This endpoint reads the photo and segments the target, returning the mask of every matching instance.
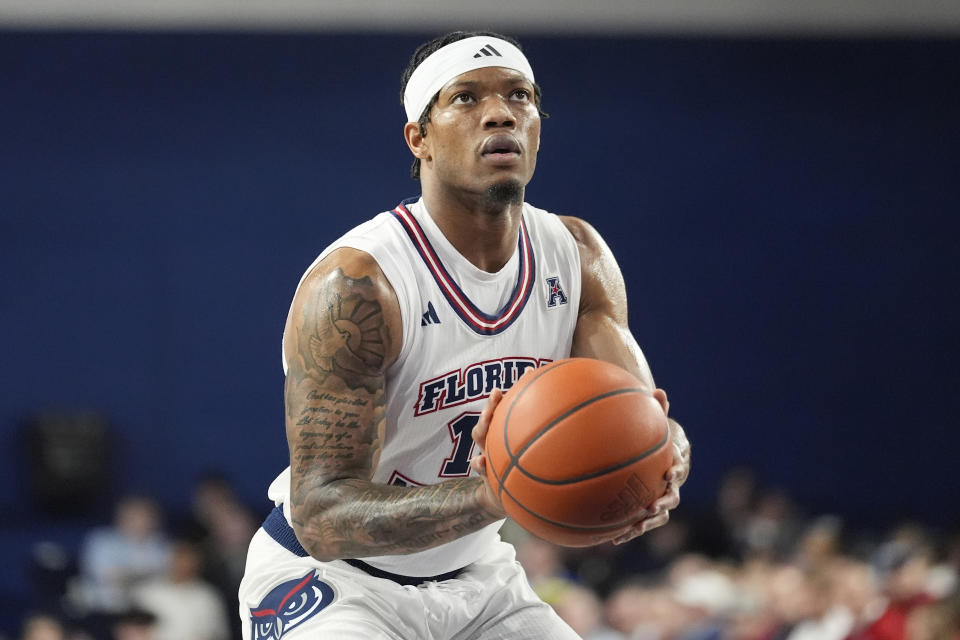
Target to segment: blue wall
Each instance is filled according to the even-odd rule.
[[[545,122],[539,166],[527,199],[542,207],[588,218],[607,236],[627,277],[633,328],[695,446],[695,469],[684,495],[688,504],[707,504],[723,470],[747,462],[814,510],[837,510],[863,522],[884,522],[914,514],[949,525],[960,512],[954,461],[960,440],[957,430],[957,235],[960,104],[960,41],[821,41],[530,38],[524,40],[553,117]],[[0,504],[3,518],[30,518],[17,424],[39,408],[102,408],[116,429],[118,487],[154,492],[169,508],[182,508],[195,475],[208,467],[226,468],[247,501],[266,508],[265,486],[285,463],[279,342],[288,303],[301,272],[325,244],[353,225],[419,190],[407,176],[409,156],[401,137],[398,77],[420,37],[90,34],[0,32],[0,355],[0,467],[6,480]]]

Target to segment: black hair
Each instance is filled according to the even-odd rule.
[[[488,36],[504,40],[522,50],[520,43],[514,38],[490,31],[455,31],[435,38],[420,45],[413,54],[401,77],[400,100],[403,105],[405,90],[410,78],[418,66],[429,56],[440,49],[454,42],[471,37]],[[426,125],[430,120],[429,114],[432,108],[436,103],[439,92],[431,98],[418,120],[421,135],[426,136]],[[540,86],[534,82],[534,101],[541,118],[549,118],[548,114],[541,109],[542,93]],[[410,172],[411,178],[418,179],[420,175],[420,158],[414,158]]]

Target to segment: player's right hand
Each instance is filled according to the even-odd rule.
[[[678,506],[680,499],[679,491],[680,487],[686,480],[690,470],[689,445],[684,434],[678,439],[687,446],[681,447],[675,434],[671,438],[674,451],[674,462],[665,475],[666,487],[663,495],[651,504],[648,511],[642,519],[616,536],[612,541],[615,544],[622,544],[653,529],[665,525],[669,520],[669,511]],[[670,404],[665,391],[659,388],[654,391],[653,395],[661,404],[665,414],[669,415]],[[671,428],[682,429],[676,422],[671,420]]]
[[[472,437],[476,445],[477,454],[470,461],[470,468],[479,474],[483,480],[485,489],[483,497],[484,507],[489,513],[505,517],[506,515],[495,491],[488,480],[486,468],[486,457],[484,453],[486,436],[495,409],[502,399],[503,394],[500,388],[494,388],[481,414],[478,422],[472,430]]]

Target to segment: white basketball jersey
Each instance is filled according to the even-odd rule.
[[[574,239],[557,216],[524,203],[516,253],[498,273],[488,273],[474,266],[453,247],[427,212],[422,199],[404,203],[351,230],[323,251],[311,268],[336,248],[349,247],[371,254],[387,278],[399,299],[403,328],[401,355],[386,373],[386,427],[381,455],[372,480],[379,483],[409,486],[426,485],[470,475],[469,460],[474,453],[471,432],[493,387],[508,389],[526,370],[569,356],[578,315],[581,286],[579,253]],[[440,546],[407,555],[367,557],[361,559],[383,570],[406,575],[433,575],[457,569],[477,560],[497,538],[502,521]],[[290,483],[289,468],[272,483],[269,494],[291,519],[287,499]]]

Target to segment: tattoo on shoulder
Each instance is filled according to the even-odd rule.
[[[390,338],[383,310],[375,295],[374,284],[370,277],[352,278],[339,269],[329,278],[322,294],[304,307],[302,319],[296,327],[299,353],[305,375],[322,384],[330,375],[339,378],[352,390],[362,388],[371,393],[376,392]]]

